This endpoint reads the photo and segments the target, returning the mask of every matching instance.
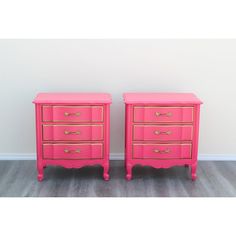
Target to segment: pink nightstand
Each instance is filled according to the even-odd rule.
[[[191,171],[192,181],[197,178],[196,172],[197,168],[198,144],[200,104],[203,104],[194,94],[186,93],[125,93],[123,96],[126,107],[125,130],[125,155],[126,177],[129,181],[132,177],[132,168],[136,165],[151,166],[157,168],[167,168],[178,165],[183,166],[191,166]]]
[[[103,180],[109,180],[109,154],[110,132],[110,112],[111,96],[108,94],[92,93],[39,93],[34,101],[36,110],[36,124],[37,146],[37,158],[38,180],[42,181],[44,176],[43,173],[43,168],[49,165],[58,165],[67,168],[78,168],[90,165],[101,165],[104,169]]]

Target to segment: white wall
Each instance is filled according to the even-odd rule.
[[[128,91],[195,92],[204,102],[201,113],[200,154],[236,154],[236,40],[183,40],[179,39],[175,40],[143,40],[131,39],[129,40],[0,40],[0,105],[1,109],[0,116],[0,153],[31,153],[35,151],[34,108],[31,102],[37,92],[63,91],[90,92],[110,92],[113,97],[113,103],[111,109],[111,152],[117,153],[123,152],[124,120],[124,108],[122,100],[122,93]]]

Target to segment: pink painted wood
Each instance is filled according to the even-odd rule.
[[[193,120],[193,108],[191,107],[152,107],[154,106],[146,107],[140,107],[136,106],[135,108],[134,106],[134,122],[144,122],[159,123],[166,122],[170,123],[179,122],[183,123],[184,122],[192,122]]]
[[[191,158],[191,144],[150,144],[144,143],[146,144],[133,144],[133,159],[140,159],[138,158],[145,159],[187,159]]]
[[[98,124],[94,125],[95,124],[89,125],[43,125],[43,140],[46,141],[98,141],[102,141],[103,139],[103,134],[104,128],[102,124]]]
[[[82,123],[103,122],[103,106],[50,106],[46,105],[48,106],[43,106],[43,121],[48,122],[75,122]]]
[[[110,111],[111,97],[109,94],[101,93],[41,93],[34,99],[36,115],[36,128],[37,160],[38,180],[42,181],[44,177],[44,168],[49,165],[58,165],[67,168],[79,168],[90,165],[101,165],[103,168],[103,176],[104,180],[109,180],[110,131]]]
[[[39,93],[34,100],[33,103],[38,104],[61,104],[74,105],[78,104],[78,100],[80,104],[88,104],[92,105],[97,104],[110,104],[111,102],[111,95],[107,93]]]
[[[79,159],[102,159],[103,157],[103,143],[82,143],[78,144],[43,144],[43,158],[46,159],[61,159],[65,160],[74,159],[72,160]]]
[[[136,165],[147,165],[156,168],[169,168],[173,166],[191,166],[191,174],[192,180],[196,179],[198,148],[199,125],[200,107],[202,103],[194,94],[188,93],[125,93],[123,96],[126,107],[125,111],[125,157],[126,179],[128,180],[132,179],[132,168]]]
[[[152,141],[150,140],[157,141],[177,141],[181,140],[190,141],[192,140],[193,130],[193,126],[191,125],[134,125],[133,128],[133,140],[136,141]]]

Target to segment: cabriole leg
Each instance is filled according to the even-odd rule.
[[[103,169],[104,170],[103,174],[103,178],[106,182],[107,181],[110,179],[109,172],[109,164],[105,163],[107,164],[104,164]]]
[[[39,162],[37,165],[38,175],[37,177],[39,182],[41,182],[43,180],[44,176],[43,165],[42,166]]]
[[[191,165],[191,177],[194,182],[197,178],[197,172],[196,174],[197,170],[197,163],[195,163]]]
[[[126,178],[128,181],[132,179],[132,165],[131,165],[127,163],[126,164]]]

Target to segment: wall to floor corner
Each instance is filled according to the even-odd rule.
[[[200,156],[231,157],[236,155],[236,111],[235,107],[236,95],[235,91],[236,83],[236,39],[148,39],[62,40],[1,40],[0,42],[0,97],[1,117],[0,128],[1,132],[0,139],[0,151],[1,155],[16,153],[16,156],[35,153],[34,107],[32,101],[37,92],[111,92],[113,99],[113,103],[111,107],[111,152],[118,156],[123,153],[124,121],[124,107],[121,94],[128,91],[163,92],[195,92],[204,103],[201,110],[200,135],[200,145],[199,150]]]
[[[25,160],[36,160],[36,153],[0,153],[0,161]],[[236,161],[236,155],[232,155],[214,154],[200,154],[198,157],[199,161]],[[124,154],[122,153],[111,153],[110,156],[110,160],[113,161],[124,161]]]

